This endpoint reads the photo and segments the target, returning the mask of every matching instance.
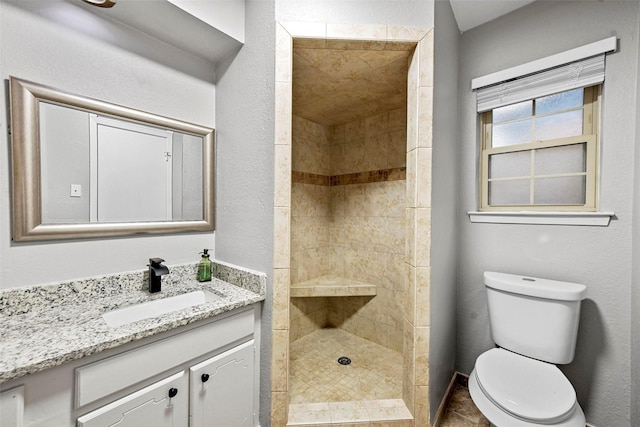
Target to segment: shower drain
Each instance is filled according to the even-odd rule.
[[[347,365],[351,364],[351,359],[348,357],[345,356],[338,358],[338,363],[342,365]]]

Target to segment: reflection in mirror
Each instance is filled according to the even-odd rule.
[[[142,233],[159,233],[213,230],[213,129],[203,127],[59,91],[11,77],[13,188],[13,237],[16,241],[122,235]]]

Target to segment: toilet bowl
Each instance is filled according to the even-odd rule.
[[[495,427],[528,427],[537,426],[584,427],[586,423],[584,414],[577,401],[575,392],[570,382],[555,365],[525,357],[501,348],[496,348],[483,353],[476,361],[476,365],[469,378],[469,391],[476,406]]]
[[[469,380],[469,390],[473,401],[486,418],[496,427],[532,427],[536,426],[585,427],[586,423],[585,415],[577,401],[573,386],[556,365],[570,363],[574,356],[581,302],[587,289],[584,285],[494,272],[484,272],[484,282],[486,287],[491,335],[497,347],[484,352],[477,359]]]

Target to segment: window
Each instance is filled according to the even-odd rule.
[[[566,211],[595,211],[597,207],[598,136],[600,84],[564,91],[493,108],[481,113],[481,169],[480,210],[543,210]]]

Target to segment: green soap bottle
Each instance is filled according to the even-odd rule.
[[[197,280],[201,282],[207,281],[211,281],[212,271],[212,263],[210,259],[210,255],[208,253],[208,249],[204,249],[202,253],[201,251],[202,256],[198,265]]]

